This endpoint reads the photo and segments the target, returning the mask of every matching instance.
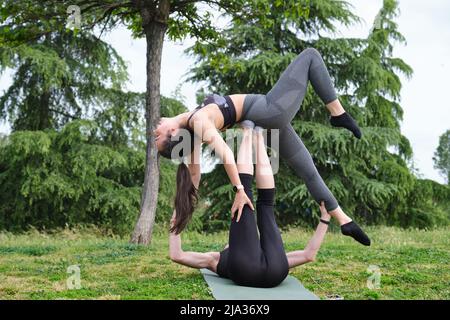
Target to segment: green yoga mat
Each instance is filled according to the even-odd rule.
[[[217,274],[207,269],[201,269],[201,273],[211,289],[212,293],[216,300],[320,300],[318,297],[309,291],[300,283],[298,279],[292,276],[288,276],[281,284],[273,288],[259,288],[240,286],[235,284],[231,280],[219,277]]]

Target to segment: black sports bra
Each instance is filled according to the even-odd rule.
[[[193,115],[199,110],[205,106],[209,104],[213,103],[217,105],[221,111],[224,118],[224,124],[220,131],[228,128],[233,126],[236,122],[236,110],[232,100],[229,96],[221,96],[217,94],[212,94],[205,97],[205,98],[200,106],[196,107],[195,109],[189,117],[187,121],[187,126],[190,128],[189,122]]]

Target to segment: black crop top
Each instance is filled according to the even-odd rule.
[[[221,96],[217,94],[212,94],[205,97],[205,98],[200,106],[196,107],[193,113],[189,117],[187,121],[188,127],[190,127],[189,122],[193,115],[199,110],[205,106],[209,104],[213,103],[217,105],[221,111],[224,118],[224,125],[220,130],[226,129],[233,126],[236,122],[236,110],[232,100],[229,96]]]

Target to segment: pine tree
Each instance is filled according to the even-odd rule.
[[[439,140],[439,144],[437,149],[434,155],[433,160],[435,164],[435,168],[439,170],[443,177],[445,177],[447,184],[450,185],[450,130],[448,130],[440,136]]]
[[[49,128],[60,128],[69,121],[82,118],[104,108],[104,104],[119,97],[124,82],[127,78],[126,66],[122,59],[113,48],[90,32],[76,33],[69,29],[61,28],[21,43],[11,39],[0,46],[0,72],[8,67],[13,69],[12,84],[0,98],[0,118],[9,120],[13,130],[41,130]],[[1,35],[5,38],[20,32],[21,26],[26,21],[17,21],[13,28],[3,29]]]

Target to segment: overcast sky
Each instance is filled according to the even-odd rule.
[[[399,31],[406,37],[407,45],[396,45],[393,56],[401,58],[413,68],[414,72],[412,79],[402,78],[401,105],[404,111],[404,117],[401,129],[412,145],[415,165],[423,177],[444,183],[444,179],[433,167],[432,156],[438,145],[439,136],[450,128],[450,108],[446,94],[450,92],[450,82],[448,76],[450,72],[450,0],[400,0],[400,15],[396,20],[399,26]],[[161,93],[166,96],[170,96],[178,84],[182,84],[181,91],[189,108],[195,107],[195,91],[203,85],[185,82],[186,73],[195,61],[183,54],[183,50],[194,43],[191,38],[179,43],[165,41],[163,51],[161,73]],[[134,91],[145,91],[145,40],[131,40],[130,33],[121,27],[103,38],[112,44],[123,58],[128,62],[130,79],[127,88]],[[349,0],[354,7],[354,13],[363,19],[362,24],[348,29],[343,27],[337,36],[350,37],[366,37],[378,11],[382,4],[382,0]],[[10,83],[10,73],[6,72],[0,79],[0,89],[1,93]],[[3,123],[0,127],[0,132],[8,133],[9,127]]]

